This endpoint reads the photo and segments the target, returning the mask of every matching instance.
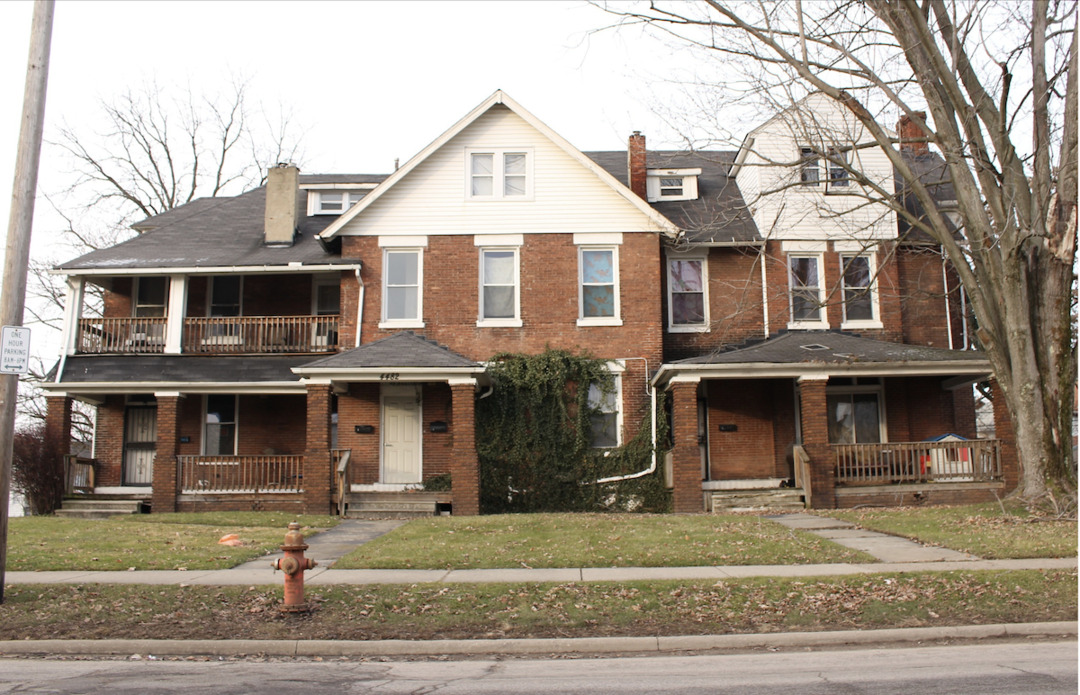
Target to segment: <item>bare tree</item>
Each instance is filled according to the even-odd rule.
[[[905,197],[865,179],[858,181],[912,227],[938,243],[962,282],[977,323],[976,338],[990,361],[1012,420],[1022,471],[1020,495],[1037,500],[1060,486],[1076,491],[1071,429],[1077,364],[1074,322],[1077,221],[1077,5],[1075,0],[992,1],[988,0],[830,0],[774,3],[707,0],[702,3],[609,4],[602,7],[620,18],[619,26],[641,25],[673,43],[700,50],[699,76],[711,59],[723,67],[722,78],[695,81],[693,103],[706,103],[714,113],[753,106],[774,112],[791,107],[811,93],[821,93],[843,106],[888,157],[906,192]],[[944,157],[947,177],[955,192],[959,230],[935,203],[931,184],[901,156],[896,135],[881,125],[887,117],[907,116]]]
[[[48,272],[60,261],[115,244],[137,234],[130,225],[200,198],[239,194],[264,183],[267,168],[281,161],[297,162],[299,156],[297,129],[287,111],[274,116],[251,100],[247,81],[235,79],[225,92],[199,95],[188,89],[169,89],[152,82],[100,102],[98,111],[81,116],[77,127],[66,123],[47,145],[61,152],[70,165],[68,184],[46,196],[65,226],[57,231],[59,240],[46,257],[33,259],[27,306],[32,322],[59,331],[66,294],[63,279]],[[25,419],[40,420],[45,410],[35,385],[46,379],[51,363],[42,363],[25,379],[20,399],[20,412]],[[91,431],[90,414],[77,408],[72,420],[78,437]],[[90,286],[83,313],[92,316],[101,310],[100,291],[96,294]]]

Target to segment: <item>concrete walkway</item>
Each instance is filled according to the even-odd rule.
[[[790,528],[806,531],[849,548],[865,552],[886,563],[912,563],[954,561],[974,561],[979,559],[969,554],[944,548],[924,545],[905,538],[858,528],[850,522],[802,513],[772,515],[764,517]]]

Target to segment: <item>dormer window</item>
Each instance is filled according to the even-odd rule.
[[[317,215],[333,214],[338,215],[349,209],[366,195],[367,190],[315,190],[309,192],[309,204],[310,214]]]
[[[694,200],[698,198],[697,179],[701,172],[700,168],[693,169],[651,169],[647,171],[646,186],[646,191],[648,202]]]

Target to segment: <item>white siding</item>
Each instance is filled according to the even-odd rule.
[[[423,235],[521,233],[613,232],[660,231],[655,223],[598,177],[505,106],[495,106],[436,151],[342,229],[344,235]],[[486,148],[528,149],[533,155],[533,196],[528,200],[475,201],[466,198],[466,150]]]
[[[816,187],[800,185],[799,145],[829,146],[833,145],[848,146],[869,141],[869,137],[851,115],[826,97],[815,95],[758,128],[753,134],[754,145],[737,180],[761,233],[773,239],[837,240],[842,239],[888,239],[896,236],[896,216],[885,204],[868,204],[865,194],[878,195],[850,182],[846,188],[827,187],[828,172],[827,163],[821,159],[820,182]],[[892,191],[892,167],[886,155],[877,147],[848,154],[857,169],[888,192]],[[845,189],[857,195],[844,194]]]

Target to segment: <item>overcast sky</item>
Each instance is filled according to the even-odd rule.
[[[590,33],[611,23],[610,16],[582,1],[437,2],[400,1],[338,2],[105,2],[60,0],[56,5],[46,111],[46,140],[65,122],[77,128],[96,113],[96,104],[154,79],[161,85],[189,85],[195,93],[222,89],[235,74],[250,78],[250,95],[276,112],[281,103],[305,129],[301,159],[304,172],[388,173],[395,159],[406,161],[493,92],[502,89],[581,150],[620,149],[633,129],[645,132],[652,147],[672,142],[653,110],[655,78],[669,69],[672,57],[633,31]],[[17,0],[0,3],[0,211],[6,226],[26,66],[32,2]],[[44,147],[38,193],[54,191],[63,184],[65,163],[55,150]],[[39,255],[59,223],[39,198],[35,221],[34,249]]]

